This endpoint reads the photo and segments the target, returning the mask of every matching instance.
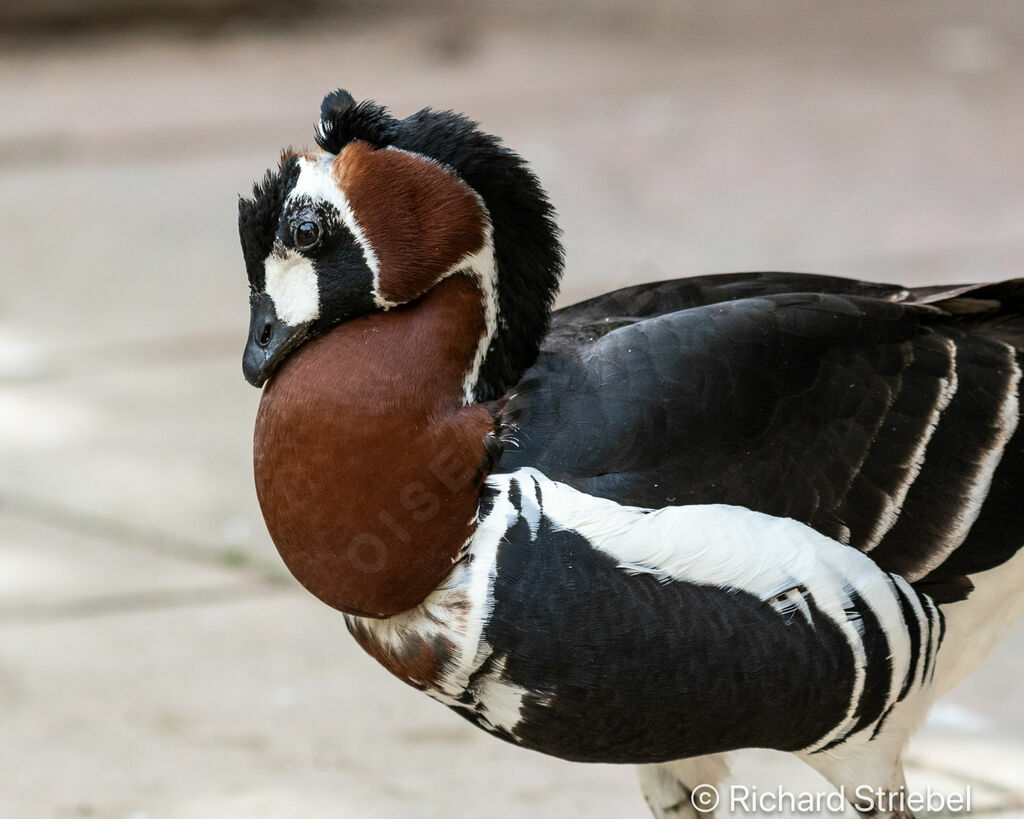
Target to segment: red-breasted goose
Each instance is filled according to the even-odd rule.
[[[934,699],[972,669],[1018,615],[1024,602],[1024,539],[1024,432],[1018,425],[1024,331],[1024,282],[912,289],[820,276],[761,273],[692,278],[630,287],[551,313],[563,261],[552,207],[524,160],[460,115],[427,109],[401,120],[340,90],[325,98],[314,152],[289,152],[240,205],[240,234],[251,290],[252,325],[243,363],[247,380],[265,388],[254,433],[256,486],[267,526],[288,568],[309,591],[343,613],[358,643],[392,672],[497,737],[565,759],[638,764],[645,796],[657,817],[695,816],[687,794],[722,775],[726,751],[757,746],[793,752],[851,795],[861,785],[891,793],[904,784],[900,753]]]

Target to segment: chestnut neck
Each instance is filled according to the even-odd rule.
[[[268,529],[289,570],[309,591],[328,604],[350,614],[384,618],[418,605],[446,577],[473,533],[480,489],[489,467],[485,438],[495,425],[485,406],[465,403],[464,380],[487,330],[481,290],[467,275],[450,276],[411,304],[357,318],[304,345],[286,360],[264,391],[256,423],[254,453],[256,489]]]

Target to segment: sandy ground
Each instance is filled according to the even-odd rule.
[[[240,356],[247,324],[246,286],[235,230],[235,200],[288,143],[308,144],[321,95],[339,84],[405,114],[425,105],[465,110],[533,161],[559,209],[569,258],[563,303],[634,281],[727,270],[792,269],[921,283],[1003,278],[1024,273],[1024,7],[1012,3],[942,4],[923,0],[893,4],[725,3],[648,15],[619,8],[602,17],[498,16],[463,6],[458,13],[324,19],[273,32],[250,26],[198,39],[150,31],[17,43],[0,51],[0,616],[0,817],[111,817],[145,819],[208,817],[644,817],[630,768],[572,765],[500,744],[390,677],[350,641],[339,616],[309,597],[285,573],[263,528],[252,486],[249,437],[259,394],[241,380]],[[939,705],[910,752],[912,787],[975,788],[975,812],[1024,817],[1024,629],[1018,627],[978,673]],[[751,751],[734,772],[738,782],[820,787],[813,773],[776,754]]]

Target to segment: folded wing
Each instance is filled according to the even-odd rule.
[[[1024,541],[1024,519],[1017,507],[1024,478],[1024,434],[1018,429],[1024,326],[1024,285],[1018,281],[994,285],[911,289],[824,277],[778,274],[748,274],[666,282],[629,288],[557,312],[542,355],[518,386],[505,411],[519,445],[503,454],[500,471],[530,466],[590,494],[648,508],[697,503],[727,503],[798,521],[870,555],[879,565],[925,587],[938,600],[960,599],[971,589],[967,576],[1006,561]]]

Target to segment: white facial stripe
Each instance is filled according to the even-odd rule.
[[[298,159],[300,170],[299,176],[293,189],[289,195],[288,201],[305,196],[315,201],[322,200],[332,205],[338,212],[346,228],[351,232],[362,252],[365,263],[372,273],[374,288],[374,298],[377,306],[386,309],[396,304],[380,297],[380,271],[378,258],[356,217],[347,198],[337,185],[332,174],[332,157],[327,156],[322,160],[314,162],[302,157]]]
[[[265,292],[273,301],[277,317],[288,325],[296,326],[313,320],[319,317],[320,308],[317,275],[310,260],[293,251],[289,251],[282,257],[272,253],[265,259]]]

